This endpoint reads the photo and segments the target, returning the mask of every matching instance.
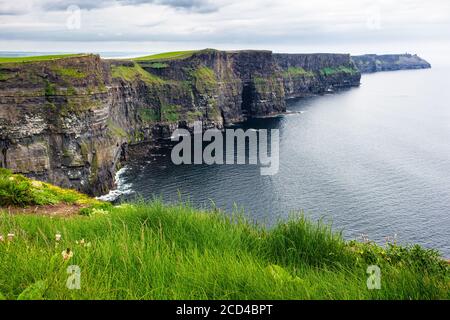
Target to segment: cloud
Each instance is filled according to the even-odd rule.
[[[213,1],[207,0],[118,0],[125,4],[144,4],[153,3],[158,5],[162,5],[172,7],[178,9],[183,9],[190,10],[195,12],[204,13],[209,13],[217,11],[220,7],[218,5],[213,3]]]
[[[319,44],[344,43],[418,41],[429,39],[440,41],[449,37],[447,31],[450,27],[450,1],[446,0],[400,0],[396,2],[385,0],[343,0],[338,4],[329,0],[300,1],[294,0],[135,0],[96,1],[87,0],[0,0],[0,29],[0,44],[7,50],[6,41],[27,41],[54,42],[57,51],[61,42],[73,42],[76,48],[76,43],[87,42],[103,47],[106,42],[122,42],[128,46],[141,43],[164,42],[173,47],[197,46],[198,42],[210,47],[220,44],[229,47],[266,47],[271,48],[279,44],[287,48],[309,43],[315,46]],[[81,29],[68,30],[66,22],[70,13],[66,11],[69,5],[78,5],[81,9]],[[376,17],[377,28],[369,28]]]
[[[116,1],[112,1],[100,0],[96,1],[86,0],[47,0],[43,1],[41,5],[42,9],[50,11],[64,11],[70,6],[76,5],[82,9],[89,10],[103,8],[113,5],[117,2]]]
[[[7,15],[18,15],[23,13],[22,11],[18,10],[2,9],[0,9],[0,16]]]
[[[13,16],[26,14],[28,12],[32,9],[32,2],[28,0],[24,0],[24,2],[20,2],[4,0],[0,0],[0,16],[6,15],[10,15]]]
[[[43,2],[42,8],[46,10],[57,11],[64,11],[71,5],[75,5],[86,10],[100,9],[115,6],[136,6],[150,4],[165,6],[173,8],[201,13],[208,13],[217,11],[219,8],[217,4],[214,4],[212,0],[112,0],[114,1],[102,0],[93,1],[91,0],[48,0]]]

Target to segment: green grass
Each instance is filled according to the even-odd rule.
[[[421,249],[407,249],[394,245],[384,248],[369,244],[350,245],[324,225],[311,223],[299,216],[270,230],[250,224],[237,216],[232,220],[217,212],[203,212],[182,204],[169,206],[157,201],[104,209],[93,209],[89,215],[69,219],[37,216],[12,216],[4,215],[0,217],[0,234],[15,233],[14,241],[0,243],[0,291],[7,299],[17,299],[20,295],[35,299],[449,299],[448,266],[437,258],[434,253]],[[366,269],[375,256],[382,273],[381,290],[368,290]],[[66,286],[68,265],[78,265],[81,270],[81,290],[68,290]],[[70,261],[63,261],[62,252],[68,248],[74,253]],[[62,234],[62,241],[55,242],[55,233]],[[373,256],[359,253],[362,251],[372,252]],[[397,261],[386,259],[398,255]],[[91,245],[80,245],[82,239]]]
[[[163,69],[169,67],[169,65],[165,63],[155,62],[150,65],[150,68],[157,69]]]
[[[207,211],[192,208],[188,203],[167,205],[156,199],[150,202],[137,202],[114,207],[71,191],[32,181],[1,168],[0,173],[0,194],[8,199],[24,199],[20,190],[45,193],[45,197],[68,203],[91,202],[91,206],[82,209],[79,215],[71,217],[53,217],[38,215],[10,215],[0,209],[0,298],[13,299],[450,299],[450,281],[449,266],[436,251],[414,246],[405,247],[392,243],[382,247],[370,242],[345,241],[340,234],[334,233],[327,224],[311,222],[301,215],[292,215],[288,221],[280,222],[270,229],[250,223],[240,214],[226,215],[215,207]],[[381,290],[368,290],[366,269],[371,264],[381,268]],[[69,290],[66,286],[68,278],[67,269],[70,264],[81,269],[80,290]],[[19,185],[23,181],[29,181],[30,185],[10,193],[11,185]],[[71,257],[65,260],[63,254],[71,253]]]
[[[136,63],[132,63],[134,64],[131,66],[122,65],[118,66],[112,66],[112,74],[113,78],[120,78],[127,81],[134,81],[140,79],[145,82],[149,84],[161,84],[164,82],[161,78],[146,71],[140,66]]]
[[[314,72],[310,71],[307,71],[301,67],[289,67],[288,69],[283,72],[283,76],[286,77],[304,76],[305,77],[314,77]]]
[[[111,134],[116,137],[126,138],[129,136],[125,130],[121,127],[112,121],[112,119],[108,119],[107,122],[108,129]]]
[[[10,79],[16,76],[16,74],[14,73],[6,73],[2,70],[0,68],[0,81],[5,81]]]
[[[186,113],[186,117],[189,122],[193,122],[199,120],[203,118],[203,112],[199,110],[194,110],[196,111],[189,111]]]
[[[201,66],[190,72],[190,74],[192,78],[192,82],[197,91],[201,92],[205,92],[212,89],[216,88],[218,84],[216,76],[214,70],[205,66]]]
[[[340,67],[332,68],[328,67],[320,69],[320,74],[326,76],[331,76],[340,73],[354,74],[358,73],[358,70],[353,68],[342,66],[338,66]]]
[[[53,96],[57,94],[57,88],[56,84],[50,82],[46,80],[45,83],[44,95],[48,97],[49,96]]]
[[[140,118],[143,122],[150,123],[158,122],[160,119],[160,115],[158,111],[154,109],[148,108],[142,108],[138,110],[138,113]]]
[[[162,105],[161,108],[161,120],[164,122],[168,122],[172,123],[176,122],[180,120],[180,116],[181,106],[177,105]]]
[[[146,61],[161,60],[159,61],[170,60],[183,59],[191,57],[193,54],[197,52],[197,50],[192,50],[190,51],[183,51],[169,52],[157,54],[146,56],[135,58],[132,60],[139,61]]]
[[[87,74],[83,72],[73,68],[65,68],[58,66],[56,66],[51,69],[59,75],[64,77],[71,78],[82,79],[87,77]]]
[[[18,63],[27,62],[46,61],[53,60],[72,57],[83,56],[83,54],[61,54],[59,55],[51,55],[37,56],[17,57],[0,57],[0,63]]]
[[[45,205],[49,205],[61,203],[87,205],[98,204],[98,201],[76,191],[57,187],[50,184],[29,179],[21,175],[11,173],[8,169],[0,168],[0,207],[14,206]]]

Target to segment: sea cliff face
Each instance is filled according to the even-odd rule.
[[[283,81],[286,98],[298,98],[313,94],[320,94],[326,92],[334,91],[338,89],[347,87],[358,86],[360,82],[361,75],[348,54],[274,54],[275,61],[282,69]]]
[[[408,54],[391,54],[387,55],[365,54],[367,55],[352,56],[352,59],[355,63],[358,69],[363,73],[369,73],[383,71],[391,71],[413,69],[422,69],[431,68],[431,66],[428,62],[416,55]]]
[[[207,49],[174,59],[103,60],[95,55],[86,55],[43,61],[0,64],[0,166],[31,177],[96,195],[105,193],[113,187],[115,172],[126,159],[129,147],[145,142],[152,143],[161,138],[168,138],[177,127],[192,128],[194,122],[200,120],[207,127],[221,128],[228,123],[241,121],[251,117],[265,116],[282,112],[286,109],[286,99],[331,91],[340,88],[359,85],[360,75],[349,55],[332,54],[302,55],[274,54],[269,51],[220,51]]]
[[[63,186],[75,188],[86,192],[99,193],[106,191],[108,186],[97,182],[111,180],[111,169],[118,163],[122,139],[109,133],[107,122],[114,116],[111,91],[109,85],[111,80],[107,65],[98,56],[88,55],[51,61],[5,64],[0,65],[0,166],[9,168],[13,171]]]

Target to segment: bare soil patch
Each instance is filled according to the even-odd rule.
[[[9,207],[5,208],[0,207],[0,209],[10,214],[32,214],[37,215],[60,216],[70,216],[77,215],[84,206],[75,204],[59,203],[61,204],[39,206],[19,207]]]

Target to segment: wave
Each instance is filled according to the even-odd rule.
[[[132,183],[125,183],[125,178],[124,180],[123,175],[129,168],[125,166],[116,172],[115,177],[116,185],[117,185],[116,189],[109,191],[109,193],[95,198],[98,199],[98,200],[112,202],[118,199],[121,195],[125,195],[135,193],[132,189]]]

